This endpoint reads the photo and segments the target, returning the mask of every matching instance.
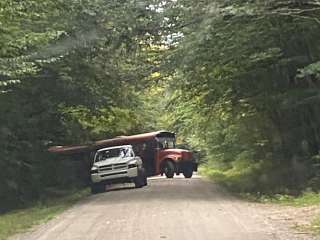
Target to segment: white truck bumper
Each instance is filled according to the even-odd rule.
[[[92,182],[97,183],[102,181],[120,178],[133,178],[138,176],[138,167],[133,167],[135,168],[131,168],[119,170],[114,170],[101,172],[93,174],[91,174],[91,178]]]

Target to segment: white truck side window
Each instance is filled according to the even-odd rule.
[[[133,149],[130,149],[129,155],[130,157],[134,157],[135,155]]]

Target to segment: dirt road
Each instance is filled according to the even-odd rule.
[[[235,199],[225,192],[217,185],[197,177],[190,179],[185,179],[181,177],[170,179],[159,177],[149,179],[149,186],[141,189],[136,189],[125,187],[115,188],[107,192],[89,197],[48,223],[36,228],[31,232],[13,238],[21,240],[139,240],[154,240],[158,239],[175,240],[181,239],[186,240],[229,240],[234,239],[238,240],[305,239],[312,239],[311,236],[304,235],[270,220],[268,216],[268,209],[259,205]]]

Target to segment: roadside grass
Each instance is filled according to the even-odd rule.
[[[294,206],[298,207],[302,207],[314,205],[319,205],[320,203],[320,193],[318,193],[310,191],[306,191],[301,194],[297,196],[294,196],[283,194],[268,195],[268,196],[264,195],[257,197],[257,201],[264,203],[274,203],[278,204]]]
[[[202,166],[199,170],[200,174],[209,178],[227,188],[230,192],[239,197],[248,201],[263,203],[269,203],[300,208],[304,207],[320,205],[320,193],[312,191],[308,189],[301,193],[296,195],[284,194],[283,193],[279,194],[273,193],[265,194],[255,191],[250,191],[252,184],[252,179],[248,176],[247,172],[238,175],[231,171],[225,172],[219,170],[213,169],[207,166]],[[315,214],[313,218],[308,225],[304,226],[295,226],[301,230],[311,231],[315,233],[320,235],[320,215]]]
[[[293,227],[297,230],[303,232],[311,232],[317,236],[320,236],[320,216],[319,214],[315,216],[314,216],[312,220],[311,220],[307,223],[301,225],[297,224]]]
[[[49,198],[43,201],[36,203],[31,207],[24,209],[20,209],[16,210],[0,215],[0,240],[6,240],[11,236],[15,234],[23,232],[35,225],[46,222],[70,207],[78,201],[89,194],[88,188],[80,191],[76,191],[62,197]]]
[[[272,203],[300,207],[320,204],[320,193],[312,191],[311,189],[306,189],[302,192],[295,191],[295,192],[289,190],[281,187],[274,176],[269,177],[262,172],[258,173],[260,166],[256,166],[242,167],[229,169],[225,171],[217,169],[207,165],[202,165],[199,169],[200,174],[209,178],[223,186],[233,193],[240,197],[250,201],[265,203]]]
[[[282,193],[280,194],[271,192],[267,194],[256,191],[256,187],[252,187],[257,183],[253,181],[257,178],[250,176],[251,172],[247,171],[238,171],[230,170],[225,172],[220,170],[213,169],[207,166],[202,166],[199,170],[200,174],[209,178],[225,187],[233,193],[240,197],[250,201],[264,203],[271,203],[294,206],[299,207],[307,206],[316,205],[320,204],[320,193],[312,191],[311,189],[307,189],[299,194],[288,194]],[[282,188],[282,192],[290,192],[290,191]],[[266,190],[269,188],[264,186]]]
[[[259,198],[259,202],[261,202],[279,204],[286,206],[291,206],[299,208],[311,206],[319,206],[320,208],[320,193],[313,192],[309,191],[305,191],[307,192],[304,192],[300,195],[295,197],[293,196],[277,194],[273,196],[263,196]],[[302,231],[307,231],[315,233],[316,235],[320,235],[320,215],[315,213],[314,213],[309,223],[305,225],[297,225],[296,228]]]

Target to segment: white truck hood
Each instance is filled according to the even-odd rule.
[[[119,157],[115,157],[113,158],[109,158],[105,160],[97,162],[95,162],[93,166],[99,167],[108,165],[112,164],[127,163],[135,159],[133,158],[135,157],[124,157],[126,158]]]

